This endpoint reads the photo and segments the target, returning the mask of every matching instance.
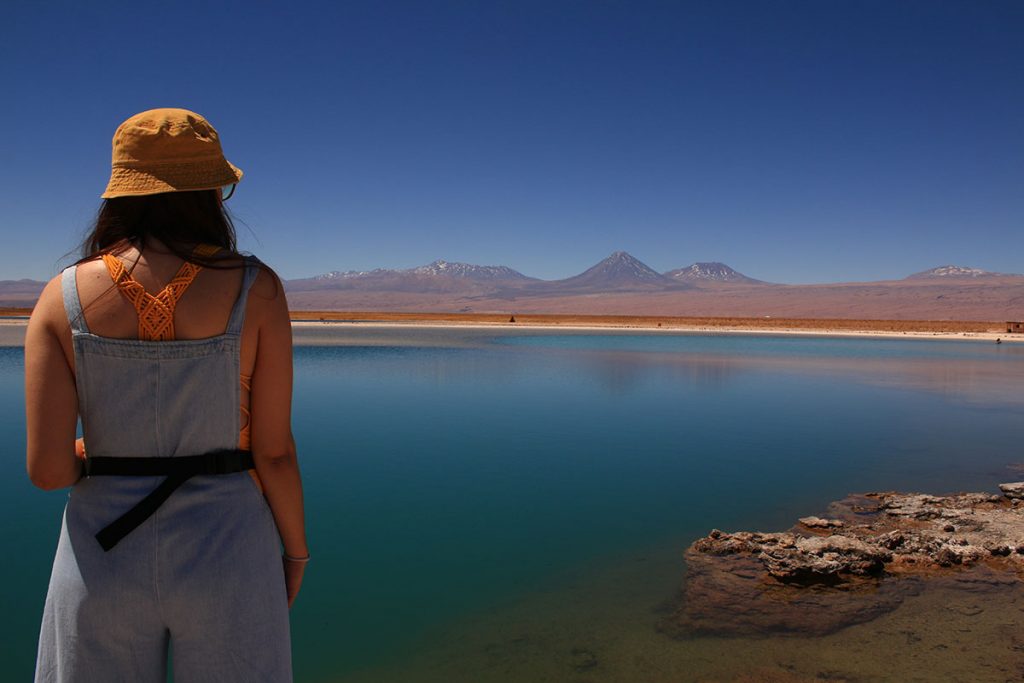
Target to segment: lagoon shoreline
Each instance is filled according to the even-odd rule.
[[[326,320],[322,321],[302,320],[292,320],[293,328],[313,328],[331,326],[341,326],[368,329],[431,329],[510,330],[561,331],[585,333],[631,333],[736,335],[880,338],[889,339],[903,338],[994,342],[998,340],[1009,342],[1024,342],[1024,334],[1010,334],[987,331],[971,331],[959,332],[910,329],[901,331],[874,329],[838,329],[830,327],[787,327],[684,324],[680,323],[670,326],[661,326],[630,323],[581,324],[556,322],[548,323],[502,323],[439,321],[408,321]]]
[[[1024,343],[1024,334],[1007,333],[1002,323],[978,321],[914,321],[892,320],[743,318],[700,318],[631,316],[549,315],[534,314],[518,316],[493,314],[291,311],[296,345],[315,345],[315,329],[343,327],[385,333],[406,330],[499,331],[512,330],[546,332],[561,331],[574,333],[737,335],[876,338],[881,339],[920,339]],[[29,309],[1,309],[0,314],[0,346],[22,346]]]

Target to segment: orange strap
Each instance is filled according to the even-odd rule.
[[[251,414],[249,408],[246,406],[247,400],[243,400],[241,407],[241,420],[240,437],[238,449],[249,450],[251,446]],[[252,377],[249,375],[241,374],[241,389],[248,395],[251,391],[251,383]]]
[[[139,340],[161,341],[174,339],[174,311],[177,302],[201,270],[201,266],[185,261],[170,282],[156,295],[149,294],[142,285],[130,275],[122,262],[112,254],[103,254],[102,258],[114,282],[122,294],[136,308],[139,323],[138,336]],[[216,252],[217,248],[210,245],[198,245],[193,252],[208,255]]]
[[[241,388],[246,398],[244,399],[240,407],[241,411],[241,421],[242,425],[240,429],[238,448],[242,450],[251,450],[251,414],[249,409],[246,404],[248,403],[248,396],[251,395],[251,387],[252,375],[241,374]],[[263,492],[262,482],[254,469],[249,471],[258,489]]]

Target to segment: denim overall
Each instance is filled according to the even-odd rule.
[[[94,535],[157,487],[163,476],[85,476],[73,486],[66,506],[43,615],[35,678],[36,682],[166,682],[169,644],[175,678],[179,683],[292,681],[288,612],[278,533],[269,506],[247,471],[229,474],[192,476],[150,516],[106,553]],[[197,340],[144,341],[106,338],[90,333],[82,313],[73,266],[62,272],[64,305],[72,328],[80,418],[88,456],[176,457],[237,448],[240,428],[240,341],[248,293],[260,266],[256,257],[246,257],[244,280],[224,334]]]

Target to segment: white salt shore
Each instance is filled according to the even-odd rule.
[[[972,332],[954,333],[947,332],[854,330],[771,328],[761,329],[721,326],[686,326],[658,327],[622,324],[590,325],[554,324],[424,322],[294,321],[295,345],[344,344],[346,334],[341,331],[351,332],[352,341],[365,345],[405,343],[438,343],[454,340],[467,340],[496,332],[529,333],[560,333],[647,334],[781,336],[948,340],[993,343],[997,340],[1012,344],[1024,342],[1024,334],[1008,334]],[[27,321],[23,318],[0,318],[0,347],[23,346]]]
[[[389,330],[404,329],[435,329],[508,330],[598,332],[621,332],[651,334],[718,334],[763,336],[768,335],[782,335],[822,337],[911,338],[949,340],[966,340],[994,342],[998,339],[1004,342],[1024,342],[1024,334],[1010,334],[970,332],[957,333],[945,332],[912,331],[840,330],[825,328],[769,328],[759,329],[723,326],[697,326],[675,325],[671,327],[655,327],[644,325],[612,324],[598,325],[554,324],[423,322],[305,321],[294,321],[292,325],[294,329],[336,327]]]

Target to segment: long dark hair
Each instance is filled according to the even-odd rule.
[[[218,268],[239,268],[244,264],[238,254],[234,221],[215,190],[201,190],[163,193],[150,195],[120,197],[104,200],[94,224],[80,247],[81,258],[75,264],[92,260],[103,254],[119,251],[130,245],[142,251],[148,238],[156,238],[178,257],[205,267]],[[209,256],[193,253],[193,248],[200,243],[218,246],[227,251]]]

